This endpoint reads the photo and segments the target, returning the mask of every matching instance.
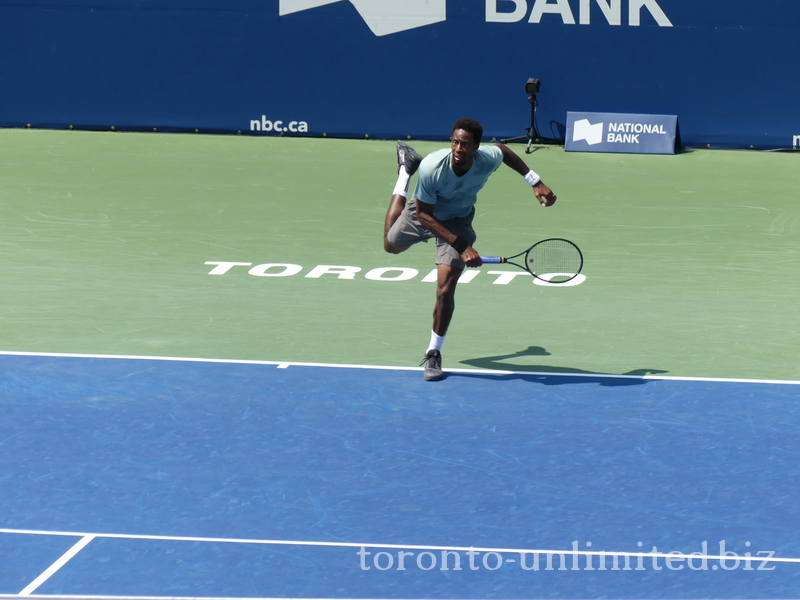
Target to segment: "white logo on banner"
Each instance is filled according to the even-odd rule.
[[[601,143],[603,139],[603,123],[593,124],[592,125],[588,119],[582,119],[574,123],[573,130],[573,142],[585,140],[590,145],[595,145]]]
[[[377,36],[383,36],[428,25],[446,20],[446,0],[404,0],[400,2],[396,0],[349,0],[372,31]],[[343,0],[280,0],[279,12],[281,16],[335,3]]]
[[[537,24],[548,18],[561,18],[564,25],[588,25],[592,23],[592,3],[596,3],[608,24],[618,26],[623,24],[622,0],[579,0],[578,21],[568,0],[532,0],[530,6],[527,0],[485,0],[485,19],[486,23],[513,23],[521,21],[529,14],[528,23]],[[383,36],[445,21],[447,0],[348,0],[376,36]],[[635,27],[641,26],[641,13],[645,8],[660,27],[673,27],[672,23],[656,0],[628,0],[628,26]],[[286,15],[344,1],[340,0],[279,0],[279,16]]]

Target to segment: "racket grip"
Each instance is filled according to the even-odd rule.
[[[485,257],[481,256],[481,259],[483,263],[488,264],[496,264],[503,263],[504,259],[501,257]]]

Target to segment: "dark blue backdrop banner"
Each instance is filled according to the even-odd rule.
[[[685,146],[789,148],[800,143],[800,82],[795,65],[800,28],[800,2],[793,0],[355,0],[0,0],[0,126],[19,126],[229,132],[262,135],[445,138],[454,119],[470,115],[484,122],[487,136],[500,139],[524,135],[532,113],[525,87],[528,77],[541,79],[536,126],[541,137],[564,140],[567,111],[678,115]]]

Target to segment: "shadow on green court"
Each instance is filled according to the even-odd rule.
[[[643,379],[636,379],[647,375],[655,375],[669,372],[661,369],[644,368],[636,369],[620,374],[614,374],[602,373],[567,367],[537,364],[520,364],[520,359],[533,356],[552,356],[545,348],[538,346],[530,346],[523,350],[503,355],[476,358],[459,361],[463,364],[482,369],[508,371],[515,373],[501,376],[491,374],[453,373],[449,376],[484,377],[491,377],[497,379],[523,379],[548,384],[576,383],[575,378],[559,378],[558,374],[603,375],[597,378],[581,378],[581,381],[588,383],[599,383],[606,386],[631,385],[637,385],[647,381]],[[531,375],[525,374],[531,371]]]

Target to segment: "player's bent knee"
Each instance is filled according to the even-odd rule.
[[[391,244],[388,240],[384,239],[384,250],[388,253],[395,254],[399,254],[403,252],[409,248],[407,247],[398,247]]]

